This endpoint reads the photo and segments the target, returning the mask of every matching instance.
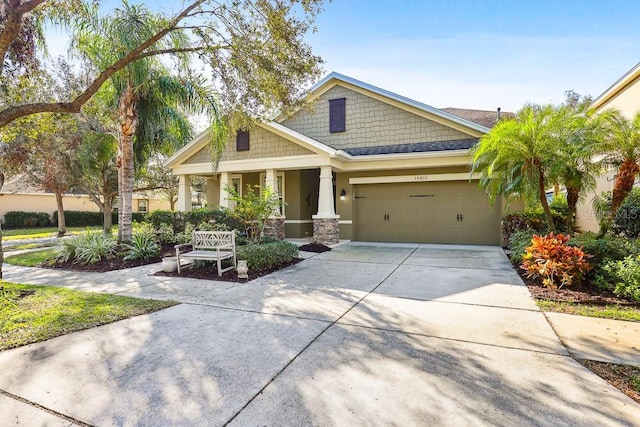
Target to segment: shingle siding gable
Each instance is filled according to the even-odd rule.
[[[302,109],[291,117],[282,122],[283,125],[336,149],[344,149],[374,147],[389,145],[445,141],[467,139],[470,135],[424,118],[340,85],[336,85],[318,98],[310,109]],[[329,99],[346,98],[346,132],[331,133],[329,127]]]
[[[250,137],[250,146],[248,151],[236,151],[236,133],[230,134],[220,160],[222,161],[237,160],[245,160],[265,158],[286,157],[291,156],[316,154],[311,151],[278,135],[256,126],[249,131]],[[212,159],[209,147],[207,145],[185,161],[184,164],[210,163]]]

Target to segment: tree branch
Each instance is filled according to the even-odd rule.
[[[58,113],[76,113],[80,112],[81,108],[100,88],[109,78],[135,60],[147,49],[153,45],[165,36],[176,29],[178,23],[183,19],[194,9],[206,1],[204,0],[197,0],[172,19],[167,28],[163,29],[131,51],[126,55],[101,72],[99,76],[80,94],[70,102],[54,103],[34,103],[12,106],[0,111],[0,129],[17,119],[28,115],[47,112]],[[32,0],[42,2],[43,0]]]
[[[27,13],[33,10],[47,0],[31,0],[20,4],[20,0],[9,0],[7,7],[6,18],[4,26],[0,32],[0,76],[2,75],[5,59],[10,46],[19,35],[21,30],[23,16]]]

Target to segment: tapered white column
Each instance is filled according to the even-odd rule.
[[[230,208],[231,204],[231,200],[228,200],[230,196],[226,190],[226,187],[231,185],[231,174],[227,172],[220,173],[220,189],[219,204],[221,208]]]
[[[265,187],[271,188],[272,194],[277,195],[278,188],[277,181],[277,171],[274,169],[267,169],[265,179]],[[269,218],[275,218],[280,217],[280,211],[277,207]]]
[[[317,214],[312,216],[312,218],[324,218],[331,219],[340,217],[335,212],[332,172],[331,166],[322,166],[320,170],[319,196],[318,199],[318,210]]]
[[[180,211],[192,211],[191,194],[191,181],[189,175],[179,175],[178,199],[177,204],[177,209]]]
[[[219,205],[219,195],[218,180],[214,178],[206,178],[206,188],[207,202],[211,209],[214,205]]]

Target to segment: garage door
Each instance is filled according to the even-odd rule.
[[[487,197],[478,187],[477,181],[448,181],[444,182],[369,184],[355,185],[355,239],[362,241],[440,243],[491,244],[499,244],[499,233],[500,215],[490,204]],[[495,205],[500,206],[499,200]]]

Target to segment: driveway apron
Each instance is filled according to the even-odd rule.
[[[640,406],[570,358],[500,248],[487,246],[350,243],[260,279],[239,286],[226,283],[115,274],[93,284],[80,285],[74,276],[71,287],[140,297],[175,298],[184,304],[158,312],[0,353],[0,412],[8,423],[67,425],[60,421],[101,425],[555,425],[639,425]],[[21,275],[41,278],[35,271],[9,270],[11,280],[20,281]],[[63,286],[63,277],[56,277],[56,285]]]

